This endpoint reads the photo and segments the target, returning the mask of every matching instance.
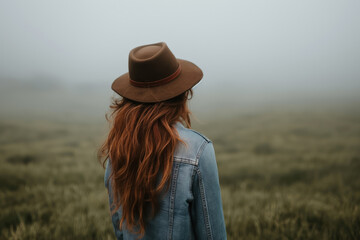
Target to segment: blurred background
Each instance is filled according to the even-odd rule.
[[[113,239],[114,235],[109,217],[106,191],[103,185],[103,170],[96,158],[96,151],[106,136],[108,125],[105,119],[112,97],[117,97],[110,88],[114,79],[127,71],[128,54],[131,49],[141,45],[165,41],[176,57],[192,61],[204,71],[204,78],[194,89],[194,96],[190,103],[193,114],[193,127],[213,140],[217,156],[226,225],[229,239],[360,239],[360,233],[360,51],[360,2],[355,0],[312,0],[296,1],[282,0],[168,1],[162,0],[142,1],[96,0],[60,1],[32,0],[0,0],[0,239]]]

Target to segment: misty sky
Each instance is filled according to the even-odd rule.
[[[93,83],[109,86],[115,78],[127,71],[128,52],[136,46],[162,41],[166,42],[176,57],[190,60],[204,70],[204,79],[201,89],[229,93],[229,100],[237,94],[258,93],[260,97],[269,93],[289,95],[296,93],[330,94],[337,93],[356,95],[360,90],[360,0],[240,0],[228,1],[194,0],[190,1],[152,0],[133,0],[129,1],[117,0],[96,1],[92,0],[0,0],[0,80],[17,79],[24,81],[46,81],[82,84]]]

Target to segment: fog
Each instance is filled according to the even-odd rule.
[[[360,2],[356,0],[316,0],[294,1],[287,0],[205,1],[120,1],[110,0],[106,1],[80,0],[75,1],[21,0],[0,0],[0,105],[1,115],[52,114],[68,115],[103,116],[113,94],[110,87],[113,80],[127,71],[128,52],[139,45],[165,41],[176,57],[192,61],[204,71],[204,78],[194,89],[195,95],[192,104],[194,111],[206,114],[222,113],[227,114],[237,112],[275,109],[312,108],[355,108],[359,105],[360,75]]]

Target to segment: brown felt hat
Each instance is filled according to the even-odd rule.
[[[200,68],[188,61],[176,58],[164,42],[146,45],[137,47],[130,51],[129,56],[129,72],[122,75],[115,80],[112,85],[112,89],[121,96],[138,102],[144,102],[148,103],[164,101],[174,97],[190,89],[202,79],[203,74]]]

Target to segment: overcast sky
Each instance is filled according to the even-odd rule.
[[[166,42],[176,57],[190,60],[204,70],[204,77],[201,89],[230,93],[229,98],[235,97],[235,94],[258,93],[260,97],[267,94],[292,94],[296,93],[331,94],[339,91],[343,94],[355,94],[360,91],[360,0],[226,0],[219,1],[203,0],[180,1],[162,0],[104,0],[0,0],[0,82],[9,79],[52,81],[81,84],[94,83],[109,86],[116,77],[127,71],[128,52],[136,46],[163,41]]]

